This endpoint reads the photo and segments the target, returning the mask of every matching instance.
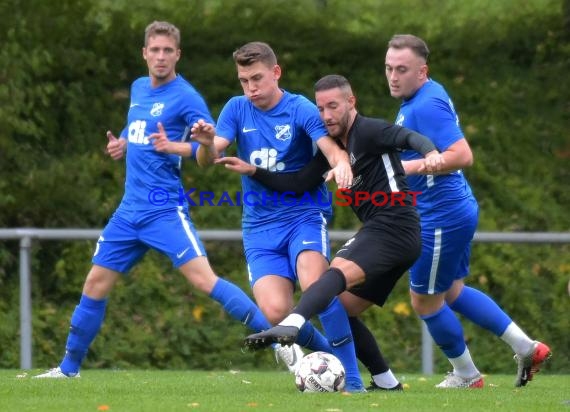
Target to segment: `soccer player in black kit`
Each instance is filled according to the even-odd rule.
[[[434,174],[443,166],[443,159],[431,141],[418,133],[382,120],[362,116],[357,113],[355,96],[347,79],[339,75],[329,75],[320,79],[315,85],[315,95],[317,107],[330,135],[348,152],[354,176],[353,185],[348,189],[342,190],[342,198],[347,200],[363,225],[358,232],[339,249],[326,272],[303,293],[299,302],[290,315],[274,327],[262,332],[250,335],[245,340],[245,345],[258,349],[274,343],[293,344],[301,326],[314,315],[325,308],[334,297],[339,295],[350,316],[355,317],[373,304],[382,306],[398,280],[419,257],[421,246],[419,217],[413,205],[414,194],[404,195],[409,192],[398,149],[412,149],[424,155],[424,165],[418,172]],[[234,158],[225,158],[218,161],[231,170],[250,175],[276,190],[301,194],[320,182],[324,173],[330,168],[324,156],[317,154],[313,161],[296,173],[278,174],[263,170]]]

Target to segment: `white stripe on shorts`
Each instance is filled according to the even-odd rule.
[[[186,219],[187,216],[183,213],[183,209],[181,205],[177,207],[177,212],[187,236],[191,243],[194,249],[196,256],[203,256],[199,246],[197,240]]]
[[[441,228],[436,228],[434,234],[434,241],[432,261],[430,272],[428,291],[428,294],[434,294],[435,285],[437,274],[441,251],[441,242],[442,232]]]
[[[322,212],[320,213],[322,221],[321,228],[321,242],[322,252],[323,256],[328,257],[327,236],[327,221]]]

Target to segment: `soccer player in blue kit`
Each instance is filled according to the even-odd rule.
[[[130,106],[126,126],[118,139],[109,131],[107,151],[114,160],[122,159],[126,152],[126,179],[123,199],[101,234],[92,260],[93,265],[86,278],[81,298],[72,315],[65,356],[58,366],[35,378],[59,378],[78,377],[81,364],[91,343],[99,331],[104,318],[108,296],[121,274],[125,274],[152,248],[166,255],[192,285],[221,304],[231,316],[254,330],[266,330],[270,325],[253,301],[238,287],[216,275],[208,262],[204,248],[189,216],[187,203],[180,204],[179,195],[181,188],[181,160],[190,157],[200,141],[200,135],[192,145],[187,139],[192,127],[199,121],[213,122],[205,101],[192,85],[174,71],[180,56],[180,31],[170,23],[156,21],[147,26],[142,54],[148,66],[149,76],[139,78],[132,83]]]
[[[204,164],[210,163],[217,153],[236,141],[238,156],[245,161],[265,169],[286,173],[298,170],[312,159],[317,147],[324,153],[340,186],[350,183],[351,173],[348,157],[328,135],[315,105],[303,96],[290,93],[278,86],[281,70],[274,52],[269,45],[261,42],[250,42],[236,50],[233,56],[244,95],[231,98],[223,108],[218,119],[212,144],[202,145],[198,151],[198,161]],[[242,176],[243,193],[257,194],[244,203],[242,223],[244,246],[250,281],[256,302],[271,323],[278,323],[292,309],[294,288],[297,278],[303,291],[328,268],[329,244],[326,220],[331,211],[326,185],[322,184],[307,194],[309,198],[292,206],[281,201],[272,190],[247,176]],[[311,349],[331,352],[340,359],[347,373],[346,390],[354,392],[364,391],[357,364],[354,346],[346,312],[337,298],[319,316],[328,341],[308,322],[301,329],[296,343]]]
[[[338,295],[348,313],[358,357],[372,374],[372,382],[368,390],[402,390],[402,386],[393,374],[383,357],[373,335],[359,318],[360,314],[372,305],[383,306],[396,284],[420,254],[421,246],[419,217],[413,205],[415,194],[409,192],[398,149],[413,148],[425,156],[423,167],[433,172],[439,170],[443,161],[432,142],[424,136],[405,128],[377,119],[361,116],[356,109],[356,98],[347,79],[339,75],[327,75],[315,83],[315,99],[322,119],[331,137],[349,153],[354,175],[353,184],[343,192],[343,201],[347,201],[362,223],[359,231],[341,247],[322,276],[305,291],[293,312],[272,329],[248,336],[245,341],[246,345],[255,348],[262,348],[275,342],[286,343],[294,341],[301,327],[316,313]],[[276,190],[297,195],[321,182],[329,166],[320,151],[303,169],[293,173],[272,173],[244,162],[234,156],[217,160],[233,171],[250,176]]]
[[[421,218],[422,234],[422,253],[410,271],[410,294],[413,308],[426,325],[433,338],[452,364],[453,370],[437,388],[474,388],[483,386],[483,379],[472,360],[464,340],[462,326],[453,312],[459,313],[476,324],[492,332],[512,347],[518,366],[515,387],[525,386],[552,352],[547,345],[529,338],[496,303],[491,297],[472,287],[464,284],[464,278],[468,275],[471,244],[478,222],[478,204],[461,169],[472,165],[473,157],[469,145],[463,134],[452,102],[444,87],[429,77],[427,63],[429,50],[424,40],[412,35],[396,35],[389,41],[385,61],[385,69],[391,95],[402,100],[396,123],[422,134],[431,139],[445,159],[445,168],[436,174],[418,174],[417,167],[421,165],[420,154],[412,150],[406,150],[401,155],[411,190],[423,193],[418,198],[417,208]]]

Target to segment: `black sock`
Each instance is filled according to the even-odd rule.
[[[343,292],[346,288],[346,281],[343,272],[336,268],[329,268],[319,279],[303,292],[298,304],[292,312],[302,316],[308,321],[312,316],[325,310],[333,299],[336,296]]]
[[[355,317],[349,317],[350,325],[355,345],[357,358],[363,363],[370,372],[372,376],[388,371],[389,367],[382,355],[379,346],[371,332],[359,318]]]

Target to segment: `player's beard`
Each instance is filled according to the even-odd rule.
[[[348,128],[350,117],[350,113],[346,112],[336,123],[331,125],[327,125],[327,129],[329,136],[337,140],[341,140],[345,136],[346,136],[348,132]]]
[[[335,124],[333,125],[327,125],[327,127],[328,135],[332,138],[336,140],[340,140],[344,133],[343,134],[343,129],[340,124]]]

